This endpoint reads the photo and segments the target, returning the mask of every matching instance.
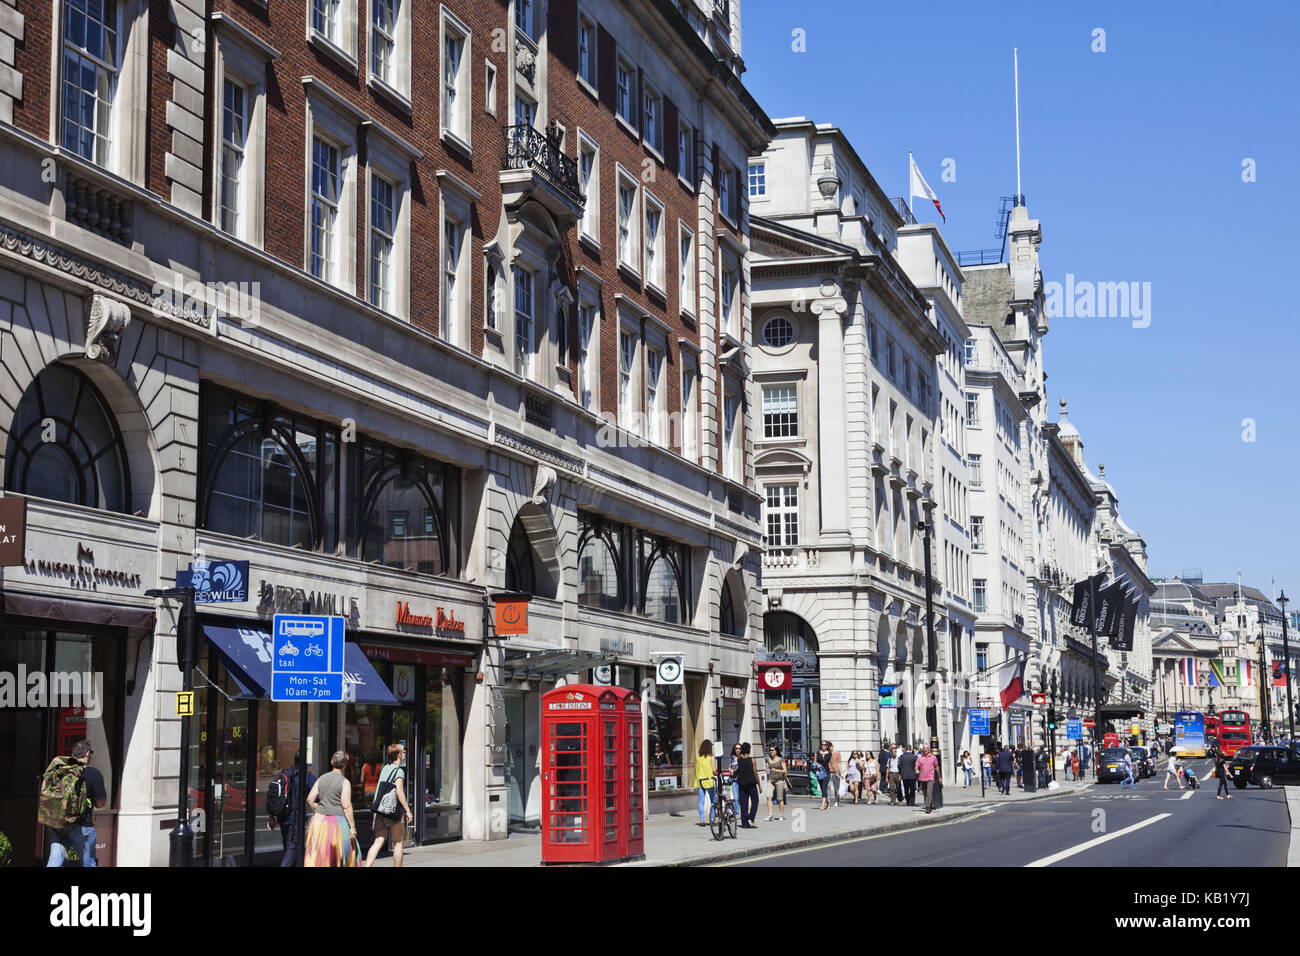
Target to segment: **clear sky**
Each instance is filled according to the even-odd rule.
[[[1293,40],[1300,31],[1300,4],[1199,2],[961,3],[942,0],[920,3],[742,0],[742,44],[746,84],[770,117],[801,116],[842,127],[888,196],[905,195],[909,148],[944,206],[946,241],[955,252],[993,247],[999,197],[1016,192],[1012,48],[1020,49],[1022,192],[1042,228],[1041,263],[1045,282],[1150,282],[1149,325],[1141,318],[1054,317],[1044,345],[1050,415],[1065,396],[1093,473],[1103,461],[1127,523],[1145,537],[1152,577],[1201,567],[1207,581],[1242,579],[1271,594],[1271,580],[1300,600],[1300,450],[1300,340],[1296,319],[1297,250],[1290,226],[1300,208],[1300,77]],[[1253,160],[1255,182],[1243,182],[1243,161]],[[796,52],[794,30],[804,30],[805,52]],[[944,181],[944,161],[951,159],[956,181]]]

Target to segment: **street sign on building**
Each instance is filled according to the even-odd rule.
[[[248,598],[249,561],[245,560],[217,561],[192,561],[186,570],[177,570],[175,581],[177,587],[193,587],[195,591],[195,603],[247,602]]]
[[[345,619],[341,616],[278,614],[273,616],[271,673],[272,677],[271,700],[279,702],[342,702],[344,698],[344,645]]]
[[[878,693],[879,697],[879,705],[880,709],[896,709],[897,705],[896,693],[897,689],[897,685],[880,685]]]
[[[990,721],[990,713],[988,709],[980,708],[972,708],[970,711],[970,731],[972,735],[983,736],[991,734]]]
[[[824,692],[826,704],[848,704],[850,699],[849,690],[841,690],[829,689]]]

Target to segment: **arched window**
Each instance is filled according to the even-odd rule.
[[[527,532],[521,519],[517,516],[512,527],[507,549],[506,564],[506,590],[515,592],[533,594],[535,587],[535,572],[533,548],[528,538]]]
[[[123,440],[114,417],[97,389],[83,373],[67,365],[51,365],[39,374],[19,401],[7,443],[5,485],[8,491],[123,513],[127,512],[130,499],[130,483]]]
[[[743,636],[746,628],[746,609],[741,582],[738,574],[733,568],[723,579],[720,596],[719,633],[734,636]]]
[[[787,652],[795,652],[818,653],[818,643],[815,632],[802,618],[792,612],[782,611],[769,611],[764,616],[764,636],[766,649],[770,651],[783,650]]]
[[[649,618],[667,623],[686,624],[686,597],[683,549],[674,543],[641,537],[641,613]]]
[[[364,560],[403,570],[440,575],[447,567],[447,545],[443,521],[441,468],[431,468],[424,460],[368,441],[363,447],[363,512],[365,516],[358,553]]]
[[[579,580],[577,600],[578,605],[622,612],[625,608],[625,589],[622,577],[618,538],[608,530],[589,524],[584,524],[579,543]]]
[[[202,526],[210,530],[308,550],[317,548],[322,531],[315,479],[319,456],[323,451],[332,459],[335,445],[332,439],[325,442],[315,424],[276,412],[260,403],[245,401],[231,394],[214,390],[205,395],[206,481]]]

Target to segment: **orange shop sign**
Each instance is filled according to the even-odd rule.
[[[520,599],[510,599],[495,601],[495,634],[500,635],[526,635],[528,631],[528,601]]]

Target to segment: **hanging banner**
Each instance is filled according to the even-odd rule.
[[[788,661],[758,661],[755,665],[757,670],[759,688],[766,690],[784,690],[793,687],[793,672],[792,663]]]

